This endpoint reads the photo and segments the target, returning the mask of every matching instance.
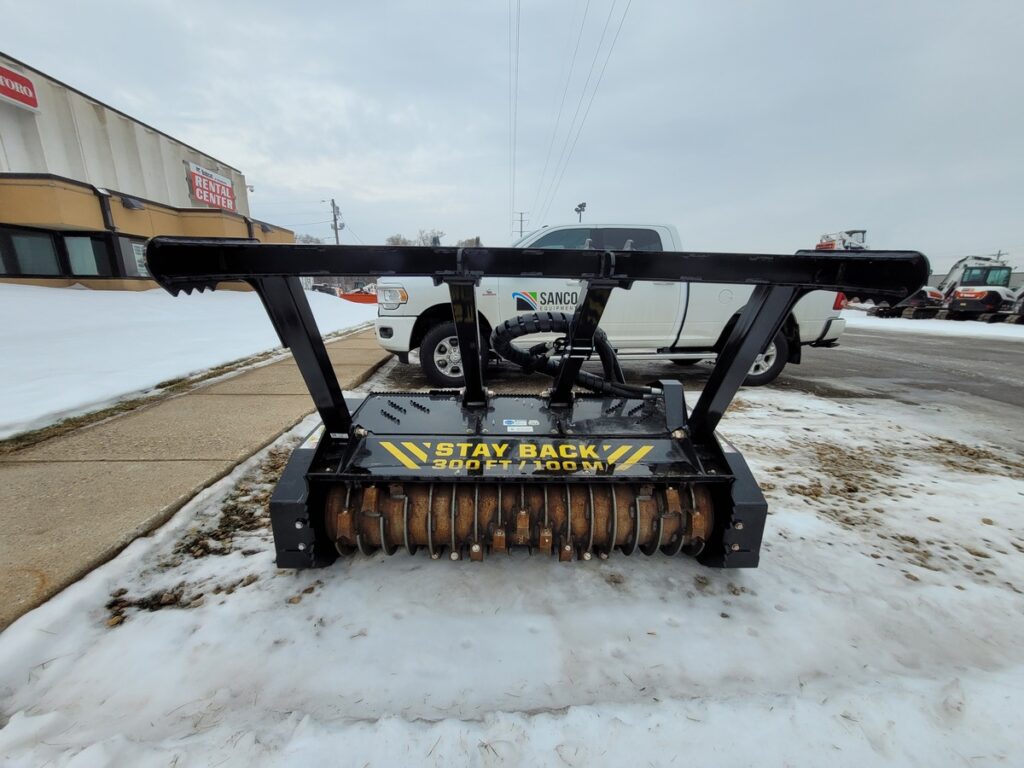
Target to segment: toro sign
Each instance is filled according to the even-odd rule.
[[[39,105],[35,88],[31,80],[25,76],[4,67],[0,66],[0,97],[19,106],[33,110],[37,110]]]
[[[236,203],[231,180],[193,163],[189,162],[189,182],[191,194],[194,199],[214,207],[230,211],[236,211]]]

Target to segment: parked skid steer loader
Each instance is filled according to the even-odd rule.
[[[806,293],[820,289],[895,303],[922,287],[930,271],[925,257],[914,251],[798,252],[793,255],[484,248],[386,247],[257,244],[251,241],[155,238],[146,248],[150,273],[169,292],[213,289],[220,281],[246,281],[257,291],[284,345],[291,350],[324,424],[295,449],[269,505],[279,567],[323,567],[341,555],[427,551],[431,557],[479,560],[520,546],[565,560],[605,557],[614,551],[690,555],[713,567],[756,567],[767,510],[765,499],[741,455],[714,431],[755,358],[776,335],[795,303]],[[387,275],[428,276],[448,286],[466,382],[462,390],[343,396],[298,277],[330,275],[372,278]],[[611,293],[643,280],[751,284],[755,289],[731,332],[699,397],[690,409],[679,381],[663,380],[646,386],[628,385],[599,323]],[[585,289],[575,314],[527,313],[494,329],[490,348],[526,368],[551,375],[554,383],[545,394],[493,394],[484,387],[481,364],[488,340],[481,338],[474,287],[482,276],[583,278]],[[532,333],[561,333],[560,341],[525,346],[514,341]],[[581,369],[592,357],[601,360],[601,374]]]

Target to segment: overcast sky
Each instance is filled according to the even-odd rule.
[[[388,235],[438,227],[454,239],[480,234],[485,244],[509,243],[513,210],[527,211],[528,228],[575,220],[574,205],[587,201],[586,221],[675,223],[687,248],[786,251],[812,246],[823,232],[864,227],[874,248],[919,248],[941,267],[960,254],[1009,250],[1024,269],[1024,43],[1024,2],[654,2],[650,0],[522,0],[520,7],[514,203],[510,201],[509,3],[505,1],[292,3],[279,2],[59,2],[0,0],[3,21],[0,49],[242,170],[256,190],[249,197],[254,217],[329,238],[327,197],[335,197],[349,226],[343,240],[379,243]],[[568,88],[565,84],[577,38],[579,46]]]

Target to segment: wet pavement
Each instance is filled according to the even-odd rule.
[[[790,364],[769,388],[796,390],[833,399],[857,397],[892,399],[941,411],[954,408],[975,411],[981,419],[1004,426],[996,438],[1024,447],[1024,354],[1024,342],[1017,339],[951,337],[910,333],[851,330],[843,334],[839,347],[828,349],[803,347],[801,365]],[[645,384],[664,378],[681,379],[688,394],[695,394],[702,388],[712,367],[710,363],[681,366],[665,361],[624,361],[622,365],[629,383]],[[552,379],[538,374],[527,375],[509,363],[490,364],[487,370],[487,386],[497,392],[537,393],[549,387]],[[389,364],[376,375],[372,387],[377,390],[424,390],[432,388],[418,365]],[[600,371],[600,365],[588,364],[589,369]]]

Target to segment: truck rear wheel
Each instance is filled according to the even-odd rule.
[[[433,385],[446,388],[461,387],[465,382],[462,358],[462,352],[453,322],[445,322],[434,327],[426,333],[420,347],[420,365],[427,379]],[[487,360],[486,345],[482,340],[481,368],[484,368]]]
[[[755,360],[743,384],[749,386],[759,386],[767,384],[776,379],[786,365],[789,355],[789,347],[788,342],[783,334],[779,333],[764,351]]]

